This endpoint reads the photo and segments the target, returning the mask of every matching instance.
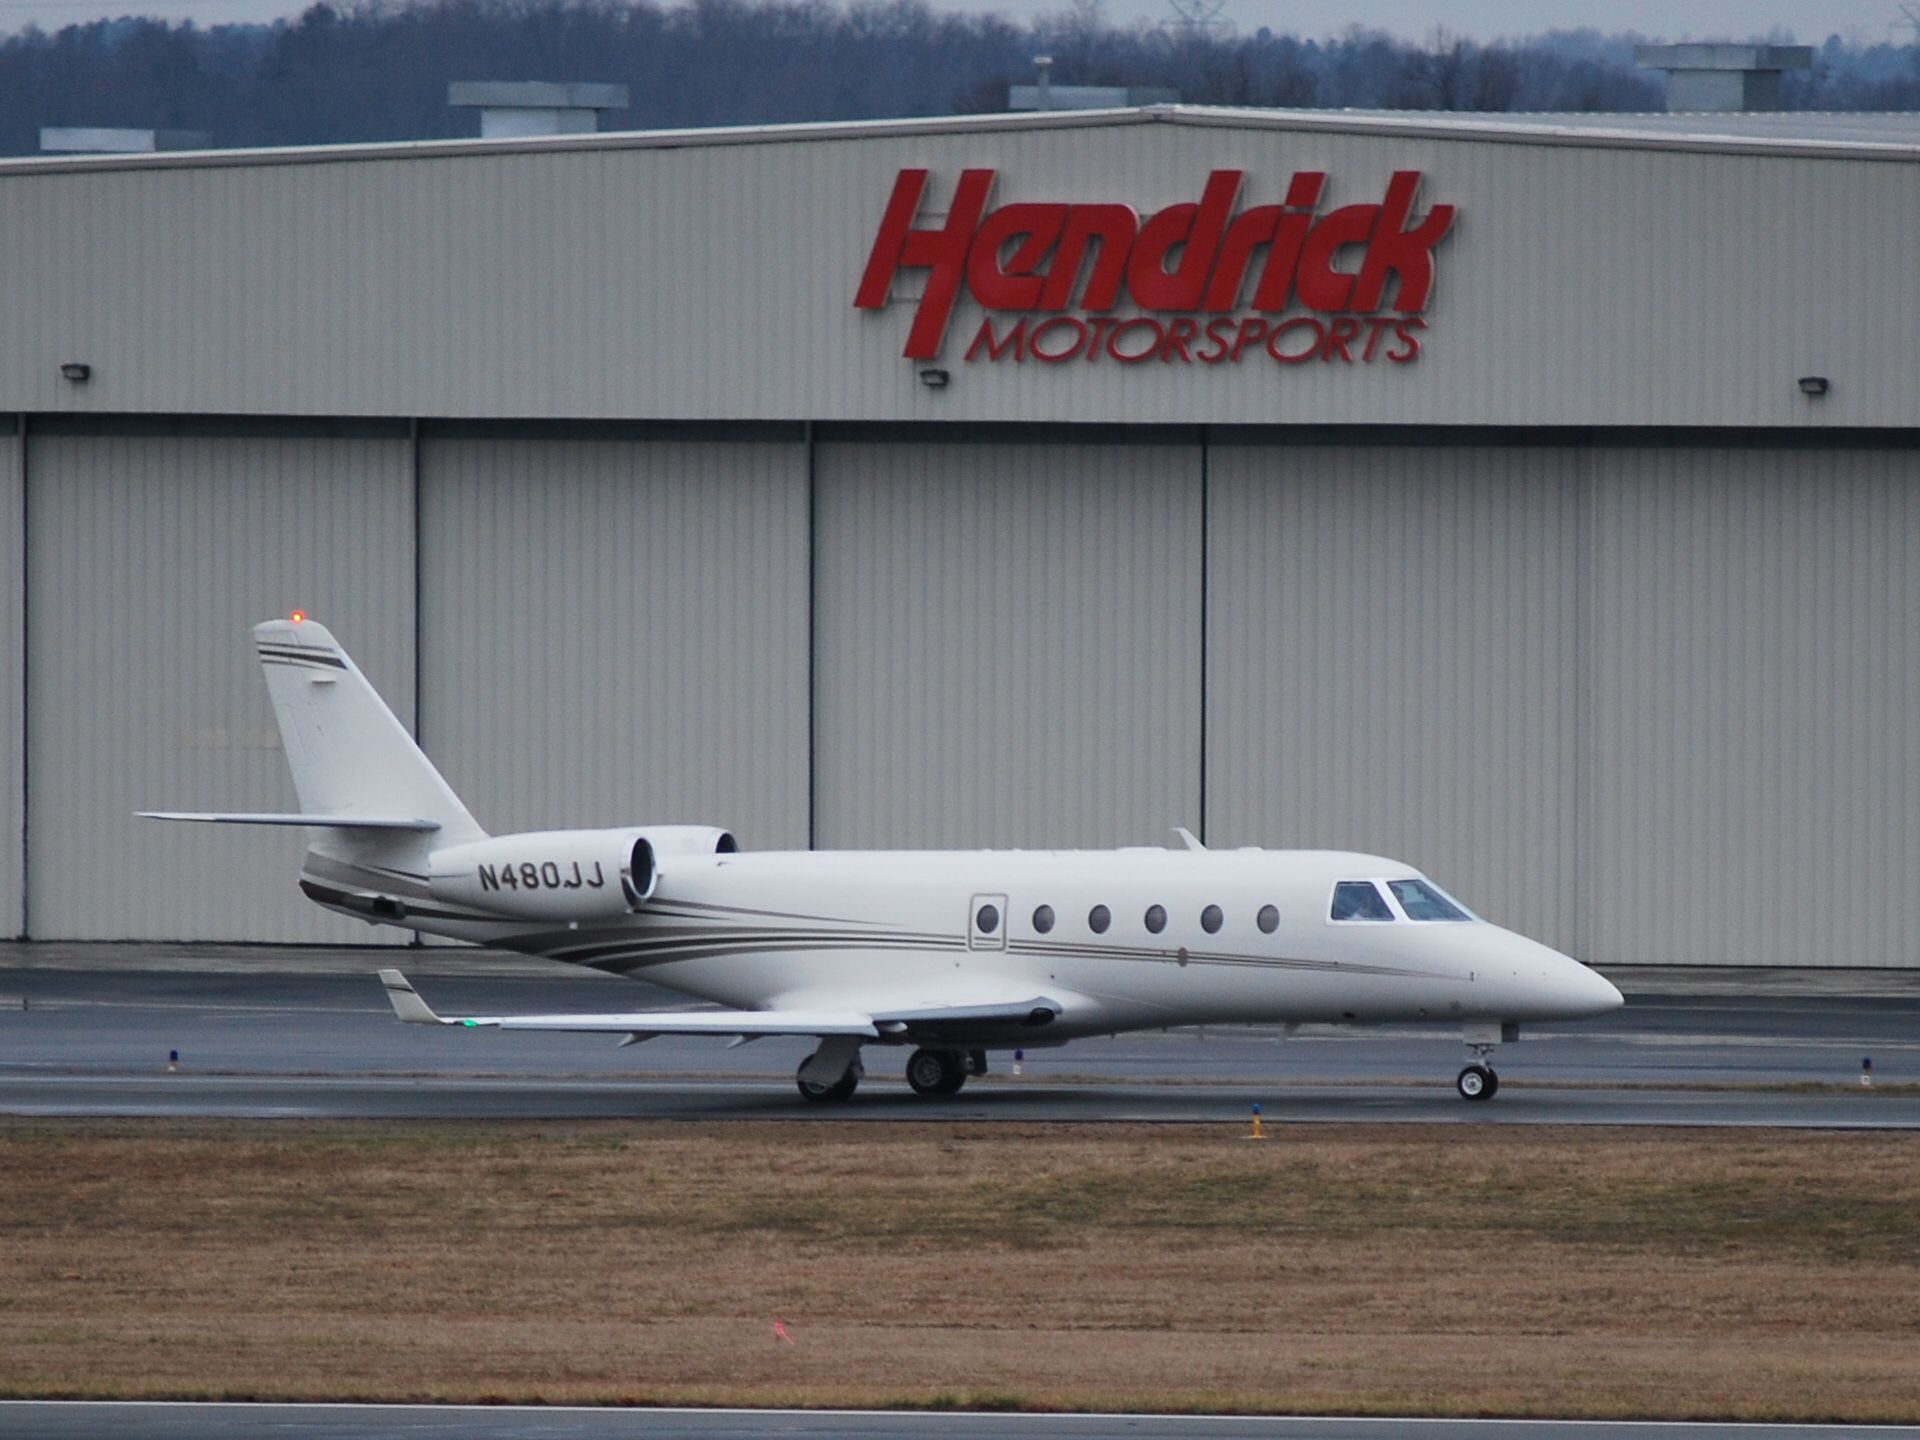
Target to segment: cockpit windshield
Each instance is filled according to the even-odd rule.
[[[1346,881],[1335,884],[1331,904],[1330,919],[1334,921],[1392,921],[1395,917],[1377,888],[1371,881]]]
[[[1470,921],[1472,917],[1430,882],[1420,879],[1389,880],[1388,884],[1401,908],[1411,921]]]

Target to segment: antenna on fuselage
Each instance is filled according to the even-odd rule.
[[[1191,851],[1204,851],[1206,847],[1191,831],[1181,825],[1173,827],[1174,832],[1181,840],[1186,848]]]

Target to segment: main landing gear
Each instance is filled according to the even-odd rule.
[[[864,1075],[859,1053],[860,1043],[858,1037],[830,1037],[822,1041],[820,1048],[800,1064],[796,1077],[797,1088],[805,1100],[815,1103],[845,1101],[853,1095]]]
[[[838,1081],[828,1084],[809,1080],[804,1073],[807,1065],[803,1062],[796,1081],[800,1094],[807,1100],[815,1103],[845,1101],[853,1095],[864,1075],[863,1067],[857,1062],[849,1067]]]
[[[907,1062],[906,1077],[912,1089],[922,1096],[946,1096],[958,1093],[970,1076],[985,1074],[987,1069],[985,1052],[981,1049],[967,1052],[922,1048],[916,1050]]]
[[[856,1043],[832,1038],[798,1067],[795,1084],[804,1099],[812,1103],[841,1102],[852,1097],[865,1074]],[[949,1096],[959,1092],[968,1078],[987,1073],[986,1051],[979,1049],[965,1051],[925,1048],[915,1050],[907,1062],[906,1077],[913,1090],[923,1096]]]

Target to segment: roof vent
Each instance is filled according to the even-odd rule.
[[[629,105],[629,87],[617,84],[532,82],[454,82],[449,85],[448,102],[451,107],[480,109],[481,139],[589,133],[599,130],[599,112],[626,109]]]
[[[1052,56],[1034,56],[1037,84],[1009,86],[1008,109],[1014,111],[1084,110],[1126,108],[1179,103],[1179,91],[1167,87],[1117,86],[1059,86],[1051,83]]]
[[[1781,72],[1811,68],[1813,47],[1687,43],[1635,46],[1636,65],[1667,72],[1666,108],[1669,113],[1773,112],[1780,108]]]

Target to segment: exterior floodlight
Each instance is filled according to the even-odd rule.
[[[91,373],[91,366],[85,363],[69,361],[64,363],[59,367],[61,375],[67,380],[74,383],[84,383],[90,379]]]
[[[921,383],[931,389],[941,389],[947,387],[951,378],[950,373],[946,369],[932,368],[920,370],[919,375]]]
[[[1830,387],[1828,378],[1824,376],[1810,375],[1800,377],[1797,383],[1801,392],[1808,397],[1819,397],[1827,394]]]

